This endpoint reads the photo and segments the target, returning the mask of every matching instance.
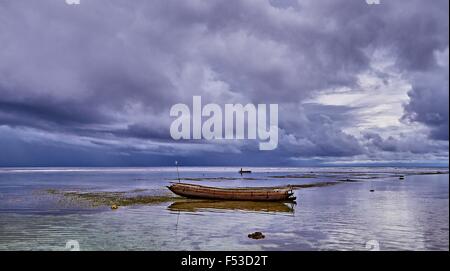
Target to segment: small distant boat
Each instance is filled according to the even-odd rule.
[[[241,175],[245,173],[251,173],[251,171],[249,170],[243,170],[242,167],[239,171],[239,175],[240,173]]]
[[[226,200],[249,201],[294,201],[296,198],[291,187],[269,187],[227,188],[211,187],[191,184],[183,183],[171,183],[173,185],[167,186],[169,190],[178,195],[189,198],[211,199],[216,200]]]

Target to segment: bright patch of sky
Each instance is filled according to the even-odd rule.
[[[306,100],[305,103],[315,103],[323,105],[340,106],[344,106],[352,108],[352,116],[356,119],[351,127],[343,127],[343,131],[358,137],[360,136],[362,131],[374,130],[382,135],[391,136],[424,128],[417,124],[406,124],[401,121],[404,114],[404,105],[408,103],[409,99],[408,93],[411,89],[411,84],[401,74],[392,68],[393,61],[387,53],[375,53],[372,60],[371,69],[358,75],[358,81],[356,86],[352,88],[348,87],[323,91],[311,99]]]

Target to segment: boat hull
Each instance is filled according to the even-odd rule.
[[[189,198],[221,200],[257,201],[291,201],[295,200],[292,189],[287,187],[279,188],[224,188],[210,187],[198,185],[182,183],[175,183],[167,187],[173,192],[178,195]]]

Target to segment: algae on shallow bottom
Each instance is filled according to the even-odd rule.
[[[296,174],[292,175],[278,175],[268,176],[271,178],[276,178],[280,179],[287,178],[291,179],[304,178],[316,178],[319,176],[315,175],[309,175],[307,174],[303,175],[299,175]]]
[[[53,189],[48,189],[47,193],[55,195],[60,195],[69,200],[81,203],[89,203],[90,207],[109,206],[115,205],[120,206],[140,205],[145,204],[156,204],[166,202],[170,202],[175,201],[181,197],[177,197],[168,195],[159,196],[151,195],[129,195],[129,192],[87,192],[61,191]]]
[[[320,182],[314,183],[304,184],[288,185],[294,189],[302,188],[306,188],[321,187],[330,186],[342,183],[340,182],[337,181],[333,182]]]

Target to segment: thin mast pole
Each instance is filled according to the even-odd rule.
[[[179,184],[180,182],[180,178],[178,168],[178,161],[175,161],[175,162],[177,169],[177,173]]]

